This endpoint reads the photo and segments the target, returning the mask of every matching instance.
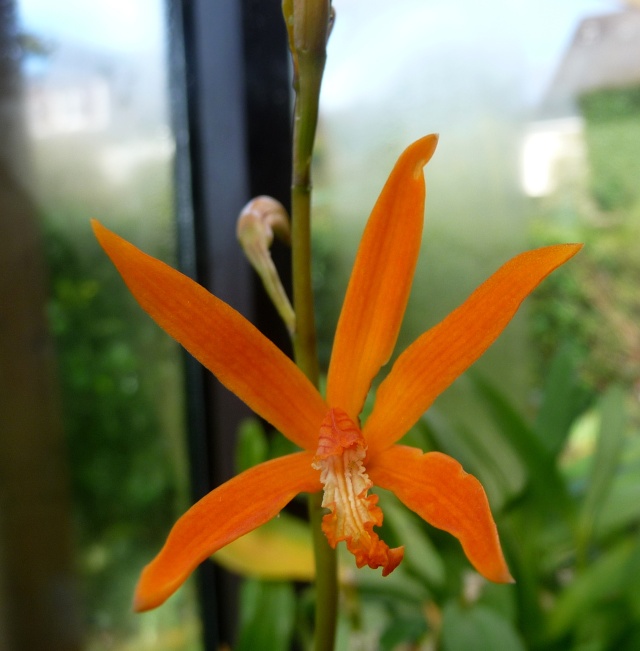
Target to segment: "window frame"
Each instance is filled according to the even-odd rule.
[[[186,0],[180,3],[168,2],[170,91],[173,131],[176,145],[175,164],[175,201],[180,269],[253,321],[268,336],[290,354],[288,335],[242,254],[235,236],[236,218],[248,199],[264,193],[275,197],[288,207],[291,172],[290,128],[291,88],[287,36],[279,0]],[[188,440],[192,500],[197,500],[234,474],[235,440],[238,426],[251,412],[192,357],[185,353],[185,369]],[[239,579],[211,563],[202,564],[196,573],[198,595],[202,615],[204,647],[207,651],[218,649],[221,643],[233,644],[237,627]],[[284,247],[275,245],[273,254],[286,286],[290,285],[290,255]]]

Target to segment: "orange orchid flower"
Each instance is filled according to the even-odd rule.
[[[545,247],[515,256],[479,287],[462,305],[415,341],[398,358],[377,390],[374,410],[361,428],[358,418],[374,377],[391,356],[406,306],[421,242],[425,194],[423,168],[435,151],[437,136],[427,136],[410,145],[398,160],[369,218],[358,252],[336,332],[324,399],[297,366],[240,314],[181,273],[142,252],[98,223],[92,222],[96,236],[142,307],[226,386],[269,423],[304,450],[257,465],[216,488],[187,511],[174,526],[162,550],[142,572],[133,604],[138,612],[159,606],[183,583],[196,566],[225,545],[272,519],[297,493],[325,490],[323,529],[332,547],[344,540],[359,566],[381,567],[385,576],[402,561],[404,547],[390,549],[374,531],[384,517],[370,488],[375,485],[392,491],[402,502],[432,525],[457,536],[467,557],[480,574],[495,582],[512,582],[502,551],[488,501],[480,482],[447,455],[396,444],[440,394],[488,348],[511,319],[522,301],[549,273],[573,256],[581,246],[572,244]]]

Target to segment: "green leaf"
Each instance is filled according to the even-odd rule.
[[[212,559],[227,569],[246,577],[273,580],[287,580],[312,581],[315,575],[315,568],[311,535],[308,524],[282,511],[277,517],[230,543],[214,554]]]
[[[290,583],[270,582],[251,580],[244,583],[241,590],[240,603],[240,627],[239,640],[236,646],[236,651],[279,651],[290,648],[292,639],[295,618],[296,602],[293,587]]]
[[[640,468],[635,467],[623,473],[616,479],[601,510],[595,523],[595,530],[594,534],[598,539],[602,539],[616,532],[640,522],[640,484],[638,480]]]
[[[484,606],[477,606],[465,607],[454,601],[450,601],[444,606],[441,638],[443,651],[525,651],[525,646],[513,626],[496,612]]]
[[[640,626],[636,623],[635,627],[632,628],[627,634],[622,642],[621,642],[616,651],[637,651],[640,647]]]
[[[260,463],[266,460],[268,456],[268,444],[266,434],[260,421],[256,418],[248,418],[242,421],[238,429],[235,462],[237,472],[239,473]]]
[[[576,354],[567,346],[561,349],[553,360],[542,395],[542,400],[533,429],[536,434],[545,447],[553,456],[557,456],[564,446],[571,424],[585,406],[587,394],[576,382]]]
[[[381,651],[395,651],[400,644],[416,643],[427,631],[427,625],[424,616],[418,612],[412,617],[405,616],[399,617],[394,617],[385,629],[380,638],[380,647]]]
[[[577,576],[559,597],[550,615],[549,624],[550,635],[558,639],[575,627],[580,620],[589,616],[589,612],[600,604],[608,601],[620,594],[629,583],[637,581],[637,574],[640,551],[637,540],[627,539],[609,550]]]
[[[618,387],[613,387],[603,397],[600,402],[601,422],[596,447],[593,458],[589,481],[580,516],[580,529],[583,545],[587,544],[596,521],[604,503],[610,491],[620,459],[626,428],[625,395],[622,389]]]
[[[355,564],[352,560],[348,559],[353,569],[351,572],[345,572],[342,579],[343,583],[356,587],[362,598],[370,596],[378,599],[399,602],[403,601],[417,603],[425,602],[432,596],[423,581],[409,573],[402,562],[388,577],[382,577],[380,570],[374,570],[367,567],[356,569]],[[343,566],[347,567],[347,561]]]
[[[379,492],[380,504],[383,511],[386,525],[390,527],[399,543],[406,546],[403,564],[431,587],[443,587],[446,576],[446,570],[443,562],[435,547],[420,524],[420,520],[390,495]]]
[[[515,622],[517,618],[518,610],[518,605],[516,602],[517,595],[515,590],[515,586],[505,587],[504,585],[491,582],[487,582],[482,586],[482,590],[477,603],[490,609],[500,615],[508,621]],[[520,577],[518,577],[518,582],[520,581]]]
[[[565,512],[571,508],[566,487],[558,471],[555,458],[542,444],[531,428],[503,394],[493,386],[476,374],[470,374],[470,378],[502,435],[503,444],[513,450],[522,464],[526,467],[529,485],[533,488],[542,508],[561,506]]]

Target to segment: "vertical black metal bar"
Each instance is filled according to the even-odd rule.
[[[182,3],[167,0],[168,33],[169,39],[170,96],[172,127],[176,147],[174,170],[176,219],[178,246],[178,260],[180,269],[195,280],[199,279],[196,239],[196,198],[194,194],[192,156],[192,143],[190,106],[194,101],[189,92],[195,85],[191,68],[194,64],[187,61],[187,37],[185,29]],[[206,494],[215,484],[210,461],[212,442],[209,435],[206,406],[205,377],[201,365],[185,351],[184,358],[186,397],[186,416],[188,435],[188,454],[190,465],[190,481],[192,501],[196,501]],[[195,571],[202,626],[203,643],[205,651],[214,651],[220,647],[220,633],[215,566],[206,562]]]
[[[236,243],[235,224],[238,213],[249,197],[266,192],[287,203],[290,179],[290,102],[286,31],[282,20],[280,0],[168,0],[171,33],[172,103],[176,144],[176,192],[181,269],[248,317],[257,322],[266,334],[286,345],[286,334],[271,306],[256,293],[255,278]],[[193,495],[195,500],[232,475],[236,433],[239,421],[249,413],[244,405],[222,387],[191,358],[186,364]],[[207,651],[234,640],[237,616],[237,580],[210,564],[204,564],[198,573]],[[277,249],[273,253],[287,277],[289,267],[287,250]]]
[[[192,183],[194,207],[198,280],[219,297],[248,317],[252,317],[252,288],[250,271],[243,259],[235,238],[235,226],[238,213],[248,198],[248,163],[246,153],[244,74],[241,15],[238,0],[190,0],[183,3],[191,142]],[[208,462],[212,478],[211,488],[224,482],[234,474],[235,437],[241,420],[250,414],[241,401],[223,388],[209,373],[204,379],[205,407],[209,438]],[[221,642],[233,644],[237,620],[238,579],[216,567],[217,609],[218,629]]]

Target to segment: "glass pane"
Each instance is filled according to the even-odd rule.
[[[585,242],[580,254],[547,278],[484,357],[438,399],[404,442],[450,453],[484,484],[517,585],[504,587],[477,581],[456,544],[431,527],[407,517],[405,535],[406,557],[399,569],[416,582],[407,584],[404,611],[388,581],[372,597],[366,573],[352,575],[363,586],[354,610],[373,639],[431,648],[552,648],[579,649],[584,643],[611,650],[623,639],[638,645],[638,618],[624,616],[634,599],[624,570],[609,584],[618,549],[637,550],[637,498],[640,419],[639,386],[640,168],[640,17],[638,3],[597,0],[490,0],[486,2],[430,0],[353,0],[336,4],[336,21],[329,41],[327,69],[323,85],[315,183],[315,245],[320,258],[320,324],[326,353],[364,222],[397,156],[412,141],[433,131],[440,134],[438,149],[426,168],[427,202],[423,245],[409,306],[395,355],[461,303],[479,283],[517,252],[553,243]],[[386,525],[393,532],[397,515],[381,495]]]
[[[399,351],[456,306],[502,262],[532,244],[532,230],[546,207],[536,196],[544,190],[538,187],[556,160],[548,160],[560,146],[543,139],[562,134],[562,153],[575,175],[585,173],[587,158],[592,164],[593,151],[584,149],[597,137],[584,128],[583,113],[593,104],[583,93],[610,84],[605,75],[613,75],[614,85],[638,86],[637,48],[631,48],[635,11],[628,11],[616,21],[617,38],[611,21],[581,22],[587,17],[612,11],[609,1],[579,0],[561,3],[507,2],[497,0],[487,3],[404,0],[397,2],[355,0],[337,5],[337,19],[329,42],[327,67],[323,88],[316,191],[318,249],[330,240],[338,278],[332,279],[342,295],[359,236],[374,201],[399,152],[417,137],[432,132],[441,134],[438,148],[426,171],[428,197],[423,246],[408,312],[398,346]],[[521,314],[479,363],[479,368],[521,405],[529,398],[531,371],[526,324]],[[606,50],[574,57],[573,38],[580,25],[592,41],[594,29],[609,33]],[[590,80],[571,78],[583,74],[581,67],[609,56]],[[623,176],[605,181],[613,188],[624,182],[619,192],[632,192],[629,167]],[[456,400],[460,385],[441,397],[441,406]],[[558,114],[549,115],[549,103],[559,99],[565,102]],[[607,173],[618,175],[624,168],[622,160]],[[618,122],[619,137],[628,132],[623,122]],[[336,317],[335,310],[324,318],[332,324]],[[604,183],[602,172],[593,167],[593,173]],[[565,233],[570,242],[581,234]],[[573,207],[582,199],[573,195]],[[535,158],[541,151],[547,161]]]
[[[17,4],[21,57],[14,56],[15,90],[5,89],[5,106],[11,106],[13,132],[12,151],[3,156],[24,207],[9,218],[26,250],[17,270],[42,267],[42,274],[20,273],[20,295],[33,302],[33,310],[46,315],[42,347],[52,343],[56,355],[48,375],[32,370],[42,387],[12,386],[16,401],[35,391],[30,408],[45,427],[21,423],[9,432],[14,453],[30,460],[21,476],[14,472],[9,494],[30,527],[30,550],[19,551],[25,539],[10,508],[0,531],[5,554],[0,605],[0,629],[8,632],[4,649],[199,649],[200,645],[195,592],[190,585],[160,610],[141,615],[131,613],[132,590],[142,568],[160,548],[172,523],[189,502],[180,350],[140,310],[92,235],[89,219],[95,217],[151,254],[176,264],[172,167],[174,143],[170,127],[164,4],[161,0],[131,2],[20,0]],[[5,46],[17,34],[7,13]]]

